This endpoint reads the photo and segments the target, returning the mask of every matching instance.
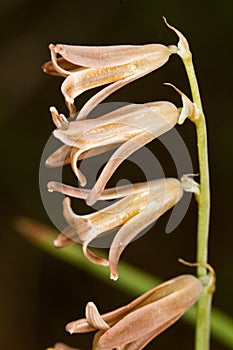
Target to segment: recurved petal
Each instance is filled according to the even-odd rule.
[[[99,313],[98,309],[97,308],[93,302],[88,302],[86,306],[86,311],[85,309],[86,317],[86,318],[89,324],[94,328],[98,330],[106,330],[110,328],[110,326],[105,322],[103,318]]]
[[[88,195],[90,191],[91,190],[77,188],[72,186],[66,185],[65,184],[54,181],[50,181],[47,185],[48,190],[51,192],[56,191],[54,192],[59,192],[67,196],[73,197],[76,198],[85,199]]]
[[[59,67],[61,67],[62,70],[72,73],[72,72],[76,72],[80,70],[83,70],[83,67],[80,67],[70,62],[69,62],[62,57],[61,57],[57,59],[57,63]],[[45,73],[56,76],[67,76],[67,74],[62,74],[55,69],[52,61],[47,61],[49,62],[45,62],[42,66],[42,69]]]
[[[129,304],[118,308],[102,315],[101,316],[106,323],[110,325],[114,324],[124,317],[127,313],[131,311],[132,307],[136,305],[137,304],[137,300],[140,299],[140,300],[144,297],[142,296],[140,297]],[[71,322],[66,325],[66,331],[67,331],[72,334],[75,333],[81,333],[90,332],[95,330],[95,327],[91,326],[86,319],[87,318],[84,318]]]
[[[107,200],[114,199],[127,196],[137,192],[144,191],[148,189],[148,185],[145,183],[135,183],[137,184],[133,184],[121,186],[118,187],[105,189],[102,193],[99,199],[102,200]],[[76,198],[85,199],[87,198],[91,191],[90,189],[82,189],[60,183],[55,181],[50,181],[47,186],[49,191],[53,192],[53,191],[62,193],[65,195]]]
[[[69,122],[66,117],[62,114],[58,113],[57,109],[53,106],[51,106],[50,109],[51,116],[54,123],[58,129],[67,130],[69,127]]]
[[[80,158],[80,155],[84,152],[81,150],[73,150],[71,154],[71,166],[74,173],[78,179],[81,185],[81,186],[85,186],[87,182],[85,175],[81,172],[77,166],[77,162]]]
[[[78,149],[77,147],[66,145],[64,145],[60,147],[49,156],[46,161],[46,166],[49,167],[57,167],[62,166],[68,164],[72,163],[71,162],[72,157]],[[86,150],[79,154],[78,161],[84,159],[92,157],[109,151],[116,148],[121,144],[117,143],[114,143],[116,144],[111,144]]]
[[[109,266],[109,264],[108,260],[96,254],[88,248],[88,244],[90,243],[85,241],[83,244],[83,252],[86,258],[91,262],[98,265],[105,266]]]

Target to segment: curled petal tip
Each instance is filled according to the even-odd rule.
[[[47,188],[49,192],[53,192],[54,191],[54,187],[53,186],[54,182],[52,181],[51,181],[47,184]]]
[[[66,331],[72,335],[73,334],[75,330],[75,325],[74,327],[73,322],[69,323],[68,323],[65,328]]]
[[[99,313],[99,312],[96,306],[93,302],[88,302],[86,306],[86,318],[89,324],[90,325],[96,329],[101,330],[107,330],[110,328],[108,324],[107,324]]]
[[[86,184],[87,182],[85,175],[79,170],[77,166],[77,162],[79,159],[79,157],[81,153],[80,151],[76,151],[72,157],[71,164],[73,170],[80,183],[80,184],[83,188]]]
[[[118,273],[111,273],[110,278],[111,280],[116,281],[117,281],[119,276]]]
[[[51,106],[50,109],[50,111],[53,121],[57,128],[63,130],[67,130],[69,127],[69,122],[66,117],[62,114],[59,114],[57,110],[54,106]]]
[[[46,63],[42,65],[41,68],[44,73],[48,73],[49,71]]]
[[[50,167],[51,165],[51,163],[49,159],[46,159],[45,164],[46,167]]]
[[[80,185],[83,187],[85,187],[87,183],[86,177],[83,175],[84,176],[80,177]]]
[[[53,106],[52,105],[49,109],[51,113],[56,112],[57,114],[57,109]]]
[[[56,238],[56,241],[55,239],[53,243],[56,248],[59,248],[60,246],[59,242]]]

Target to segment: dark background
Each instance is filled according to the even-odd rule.
[[[57,341],[63,341],[80,348],[90,348],[90,338],[86,336],[70,336],[65,334],[64,325],[69,321],[83,316],[86,301],[94,300],[103,312],[130,301],[131,297],[106,285],[38,250],[16,233],[12,227],[15,217],[22,215],[34,218],[48,224],[49,220],[41,202],[38,181],[38,171],[41,154],[53,128],[48,109],[49,105],[56,105],[60,111],[66,112],[63,99],[59,91],[60,79],[47,76],[40,69],[43,62],[49,59],[48,43],[75,43],[84,45],[139,44],[158,42],[169,44],[177,42],[176,36],[162,22],[162,15],[186,35],[191,45],[207,118],[209,142],[212,198],[210,249],[210,262],[216,268],[218,279],[214,302],[215,306],[233,316],[232,251],[232,131],[233,118],[231,105],[232,63],[232,26],[233,6],[232,1],[156,1],[120,0],[84,1],[61,0],[52,1],[13,0],[1,1],[0,12],[1,52],[0,58],[1,76],[0,112],[1,142],[1,177],[0,286],[0,349],[41,350]],[[195,261],[196,204],[192,201],[188,213],[177,229],[170,235],[163,234],[169,215],[165,215],[143,238],[133,243],[123,254],[123,259],[163,278],[168,278],[188,270],[177,262],[177,257],[182,256]],[[168,65],[144,78],[125,87],[108,98],[108,101],[146,102],[161,99],[168,99],[179,104],[179,99],[171,89],[162,86],[163,81],[171,81],[189,94],[188,86],[182,65],[177,57],[172,57]],[[147,349],[169,349],[175,343],[178,349],[192,349],[193,330],[180,322],[153,341]],[[179,131],[186,143],[193,160],[194,168],[197,172],[194,128],[188,121]],[[78,99],[80,107],[93,92],[87,92]],[[215,350],[227,349],[213,340],[211,348]],[[165,162],[166,175],[175,175]],[[156,143],[148,147],[156,150]],[[163,149],[158,157],[163,156]]]

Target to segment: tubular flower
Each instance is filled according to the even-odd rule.
[[[55,107],[51,107],[51,112],[53,120],[57,128],[53,133],[55,137],[61,140],[64,144],[49,157],[46,162],[47,166],[52,167],[70,163],[74,172],[79,180],[82,186],[86,185],[86,178],[80,171],[77,166],[77,161],[89,157],[117,148],[104,168],[91,192],[87,198],[87,204],[92,205],[97,201],[109,179],[121,163],[134,152],[156,138],[173,128],[176,123],[182,123],[187,117],[191,117],[193,113],[193,105],[182,92],[183,107],[181,111],[172,103],[165,101],[152,102],[139,105],[133,104],[125,106],[95,119],[79,120],[69,122],[64,115],[58,113]]]
[[[86,318],[71,322],[66,326],[66,330],[71,333],[85,333],[97,330],[96,334],[93,341],[92,350],[98,350],[102,349],[107,350],[117,349],[126,350],[139,350],[144,348],[148,343],[178,320],[199,298],[203,289],[202,284],[199,279],[191,275],[181,275],[165,282],[142,295],[130,303],[113,311],[100,315],[94,303],[90,301],[86,307]]]
[[[94,47],[58,44],[56,45],[50,44],[49,48],[51,52],[51,60],[43,65],[43,70],[47,73],[66,77],[61,87],[61,90],[65,98],[66,103],[71,115],[76,114],[76,109],[74,105],[74,99],[85,91],[100,86],[110,84],[95,95],[85,104],[79,113],[78,119],[85,119],[90,111],[112,93],[129,83],[157,69],[163,65],[168,61],[170,54],[174,52],[174,46],[169,47],[159,44],[153,44],[136,46],[132,45]],[[61,57],[57,58],[58,53]]]
[[[71,208],[69,196],[63,200],[63,210],[64,216],[69,225],[57,238],[54,243],[56,247],[62,247],[77,242],[81,242],[85,256],[93,263],[102,265],[109,266],[111,274],[110,278],[116,280],[118,277],[117,267],[120,256],[127,245],[143,230],[176,204],[181,198],[183,194],[182,183],[178,180],[174,178],[169,178],[165,179],[160,179],[144,183],[133,184],[105,190],[100,199],[110,199],[124,197],[111,205],[99,211],[85,215],[76,215]],[[105,235],[118,227],[120,227],[111,244],[109,252],[109,261],[97,255],[92,251],[88,247],[95,238]],[[89,194],[89,190],[82,190],[51,181],[48,185],[49,191],[58,191],[75,197],[86,198]]]

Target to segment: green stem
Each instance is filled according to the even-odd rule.
[[[193,99],[196,109],[195,119],[193,120],[196,126],[199,164],[200,182],[200,194],[198,200],[198,218],[197,241],[197,263],[208,263],[208,244],[209,226],[210,204],[209,175],[208,155],[207,138],[206,124],[197,81],[191,55],[186,58],[182,58],[184,63],[190,84]],[[209,286],[206,286],[200,299],[197,306],[196,328],[195,345],[195,350],[208,350],[210,345],[210,327],[211,307],[212,293],[210,290]],[[199,266],[197,272],[199,278],[207,275],[205,267]]]

